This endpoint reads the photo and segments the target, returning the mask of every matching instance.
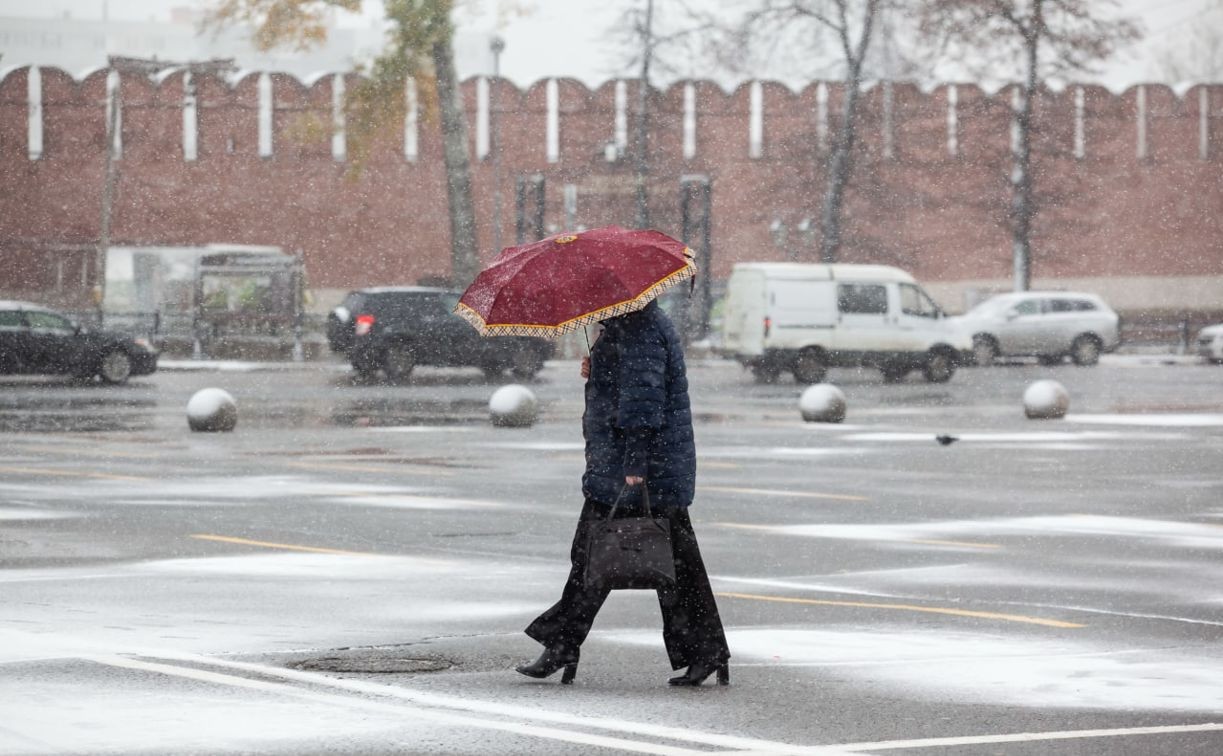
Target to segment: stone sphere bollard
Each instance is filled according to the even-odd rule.
[[[236,401],[228,392],[218,388],[206,388],[194,393],[187,405],[188,424],[191,430],[199,432],[228,432],[235,428],[238,418]]]
[[[500,427],[528,427],[534,424],[538,416],[538,402],[533,392],[521,385],[511,384],[497,389],[492,395],[489,401],[489,408],[492,425]]]
[[[808,422],[817,422],[838,423],[843,421],[846,415],[847,405],[845,396],[841,390],[832,384],[821,383],[813,385],[804,390],[800,397],[799,408],[803,419]]]
[[[1027,387],[1023,395],[1023,402],[1026,417],[1030,419],[1059,419],[1064,417],[1068,410],[1070,401],[1068,392],[1062,384],[1054,380],[1046,380],[1035,381]]]

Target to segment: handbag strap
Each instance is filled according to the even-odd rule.
[[[652,509],[649,496],[648,487],[648,481],[644,480],[640,485],[643,491],[643,495],[644,511],[643,516],[652,516]],[[616,511],[625,492],[630,486],[626,483],[622,488],[611,508],[606,519],[609,520],[613,519]]]

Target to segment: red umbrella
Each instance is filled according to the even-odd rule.
[[[487,336],[501,335],[555,337],[593,323],[643,308],[664,290],[696,274],[690,248],[661,232],[609,226],[581,232],[558,234],[533,243],[504,249],[464,292],[454,311]]]

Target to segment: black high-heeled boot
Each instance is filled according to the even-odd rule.
[[[717,685],[729,685],[729,667],[727,661],[720,664],[694,663],[688,667],[684,674],[669,679],[669,684],[673,686],[700,686],[712,673],[717,672]]]
[[[517,666],[516,671],[530,677],[540,679],[547,678],[563,667],[564,671],[561,680],[561,684],[571,684],[574,679],[579,661],[579,652],[576,648],[572,650],[562,647],[547,647],[543,652],[533,663]]]

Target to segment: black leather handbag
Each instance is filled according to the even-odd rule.
[[[673,586],[676,580],[669,519],[652,517],[648,493],[643,482],[643,497],[645,516],[616,518],[615,513],[624,494],[623,488],[606,518],[591,521],[588,532],[588,557],[585,573],[585,581],[588,586],[612,590],[635,589],[661,589]]]

